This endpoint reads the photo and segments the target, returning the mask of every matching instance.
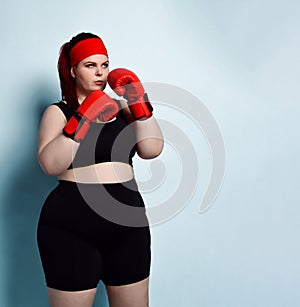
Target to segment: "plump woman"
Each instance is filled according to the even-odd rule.
[[[106,286],[110,307],[149,307],[148,291],[151,257],[151,237],[144,203],[135,180],[132,159],[136,153],[143,159],[155,158],[161,153],[164,143],[160,128],[152,113],[152,107],[143,86],[135,73],[125,68],[117,68],[110,72],[108,53],[101,37],[90,33],[80,33],[61,47],[58,63],[58,69],[62,94],[62,100],[49,106],[44,112],[39,129],[38,160],[45,174],[58,177],[58,184],[50,193],[42,206],[37,229],[37,240],[51,307],[85,307],[92,306],[99,281],[102,280]],[[107,83],[122,99],[113,99],[104,92]],[[129,209],[139,212],[134,218]],[[119,207],[122,213],[114,209]]]

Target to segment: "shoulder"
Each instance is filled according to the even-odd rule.
[[[57,102],[52,104],[52,105],[59,109],[63,113],[66,118],[66,120],[69,120],[70,118],[74,113],[74,112],[65,101],[61,101]]]
[[[55,127],[60,127],[57,129],[59,129],[64,126],[67,122],[67,118],[65,114],[57,104],[58,103],[55,103],[48,106],[43,113],[40,124],[40,130],[46,130],[50,129],[47,127],[51,127],[52,130]]]
[[[60,108],[60,103],[54,103],[50,105],[45,109],[42,119],[49,118],[55,118],[66,121],[66,116],[63,111],[61,107]]]

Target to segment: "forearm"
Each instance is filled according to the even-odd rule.
[[[44,172],[49,175],[53,176],[57,176],[67,169],[72,162],[75,155],[78,149],[79,145],[80,144],[61,134],[55,138],[44,147],[38,154],[38,159],[41,166]]]
[[[158,124],[152,113],[153,108],[146,92],[144,88],[136,74],[129,70],[124,68],[117,68],[110,72],[108,76],[108,82],[110,86],[119,96],[123,96],[127,101],[127,104],[130,111],[130,116],[133,120],[128,120],[133,123],[135,130],[137,145],[137,152],[140,157],[146,159],[156,158],[162,151],[164,143],[162,134]]]
[[[149,159],[157,157],[162,151],[164,144],[163,136],[160,128],[154,116],[152,116],[145,120],[138,120],[134,121],[134,127],[136,136],[137,144],[137,152],[140,157],[144,159]]]

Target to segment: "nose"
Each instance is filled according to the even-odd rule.
[[[97,66],[96,73],[97,76],[102,76],[103,74],[103,70],[101,66]]]

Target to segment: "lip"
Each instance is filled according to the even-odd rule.
[[[99,80],[94,82],[96,83],[94,84],[99,85],[103,85],[104,81]]]

